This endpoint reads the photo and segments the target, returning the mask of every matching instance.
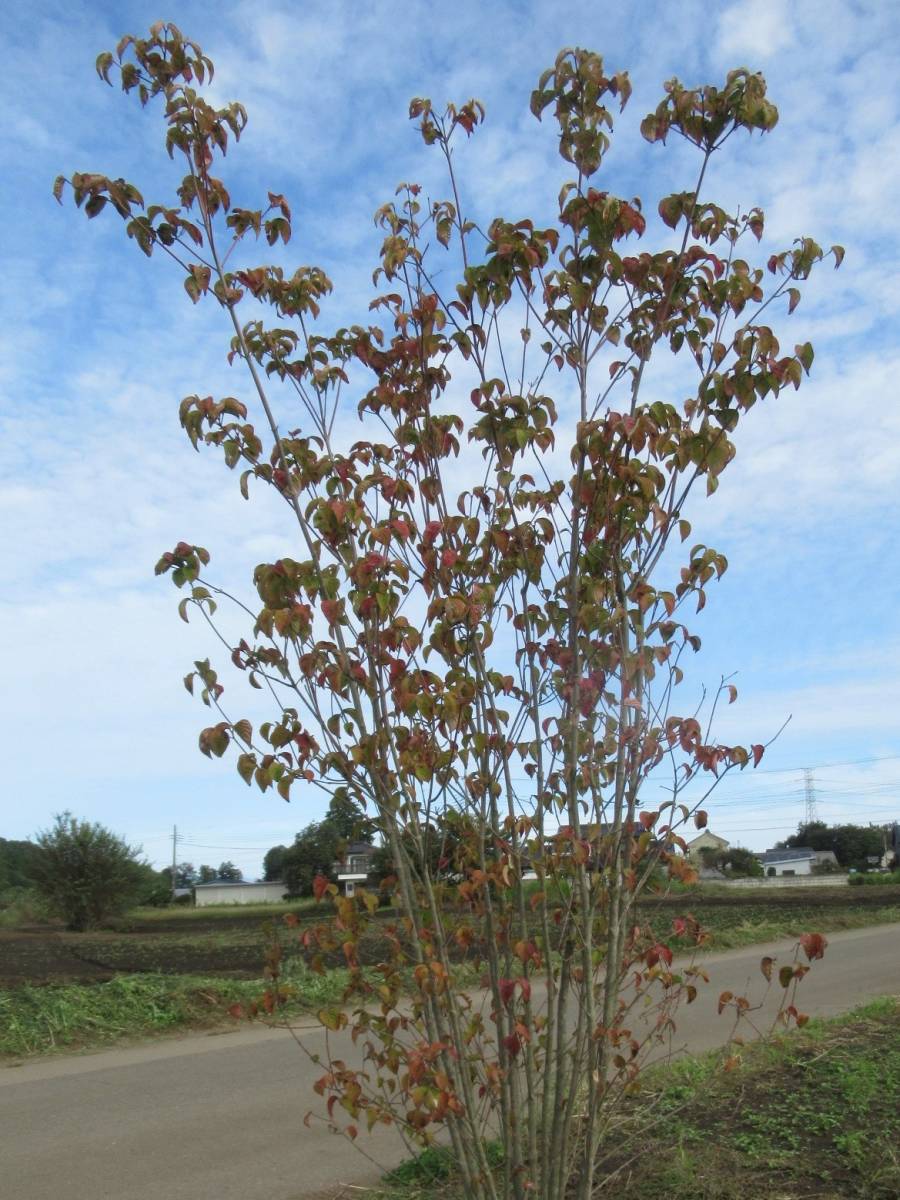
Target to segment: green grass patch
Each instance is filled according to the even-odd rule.
[[[751,1200],[764,1195],[826,1199],[895,1200],[900,1193],[900,1003],[894,997],[876,1002],[837,1020],[812,1022],[802,1031],[752,1045],[742,1052],[743,1062],[735,1071],[723,1072],[721,1054],[692,1059],[646,1076],[643,1095],[620,1120],[612,1151],[601,1166],[609,1194],[625,1200]]]
[[[596,1200],[757,1200],[764,1196],[788,1200],[895,1200],[900,1194],[900,1002],[894,997],[876,1001],[838,1019],[811,1022],[801,1031],[751,1045],[742,1051],[742,1060],[735,1070],[723,1070],[723,1053],[680,1059],[674,1065],[649,1070],[643,1077],[640,1093],[628,1098],[610,1122],[598,1166]],[[466,1200],[447,1150],[429,1150],[389,1173],[369,1200],[423,1200],[439,1187],[442,1200]]]
[[[745,904],[712,905],[703,903],[702,897],[686,898],[682,912],[690,911],[711,936],[704,948],[711,951],[735,949],[765,942],[797,937],[807,931],[834,932],[900,921],[900,904],[896,901],[882,905],[856,905],[851,901],[841,904],[808,902],[787,904],[781,907],[771,903],[755,903],[749,898]],[[647,905],[642,912],[660,938],[667,940],[675,949],[684,944],[671,936],[671,920],[676,914],[670,901],[663,905]]]
[[[265,986],[260,980],[238,980],[186,975],[141,974],[132,976],[120,975],[105,983],[35,986],[26,985],[0,992],[0,1055],[21,1057],[61,1050],[96,1048],[139,1037],[210,1027],[231,1020],[227,1010],[233,1003],[247,1003],[259,997]],[[296,963],[282,981],[290,988],[290,1000],[280,1014],[288,1016],[339,1003],[348,981],[348,972],[336,970],[318,976]]]
[[[323,911],[323,906],[308,898],[262,904],[226,904],[197,907],[172,905],[163,908],[143,907],[133,909],[115,922],[115,927],[122,930],[137,931],[163,925],[178,924],[189,928],[193,924],[203,924],[220,922],[262,920],[270,918],[281,919],[286,913],[294,913],[301,916],[311,916]]]

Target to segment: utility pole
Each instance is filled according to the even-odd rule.
[[[177,830],[177,825],[173,825],[172,846],[172,870],[171,883],[173,900],[175,899],[176,885],[177,848],[178,835]]]
[[[808,826],[818,821],[815,787],[813,772],[811,768],[804,769],[805,791],[805,824]]]

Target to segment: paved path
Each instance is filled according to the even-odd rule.
[[[311,1064],[284,1030],[244,1028],[228,1034],[198,1035],[88,1055],[50,1059],[0,1070],[0,1191],[21,1200],[311,1200],[330,1200],[343,1194],[343,1185],[376,1183],[381,1169],[318,1123],[307,1129],[302,1120],[315,1097],[310,1083],[322,1070]],[[829,935],[829,951],[802,983],[801,1007],[813,1015],[835,1015],[877,995],[900,994],[900,927],[899,923]],[[791,943],[779,943],[704,957],[711,979],[694,1004],[678,1013],[678,1042],[694,1052],[714,1047],[727,1037],[728,1021],[715,1015],[717,997],[726,987],[738,993],[762,983],[758,962],[763,954],[786,957]],[[360,1143],[385,1167],[405,1156],[396,1134],[384,1130],[371,1139],[361,1134]],[[301,1035],[312,1051],[323,1047],[324,1033],[319,1026],[302,1029]]]

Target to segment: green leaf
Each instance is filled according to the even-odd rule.
[[[257,766],[255,756],[249,753],[242,753],[237,760],[237,770],[240,776],[249,787],[252,784],[253,776]]]

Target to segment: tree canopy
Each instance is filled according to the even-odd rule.
[[[69,811],[57,815],[52,826],[38,835],[36,841],[42,852],[36,863],[35,884],[53,912],[64,919],[71,929],[82,930],[94,927],[130,906],[155,874],[141,856],[141,852],[101,825],[77,819]]]
[[[873,825],[840,824],[831,826],[824,822],[818,821],[809,824],[801,823],[797,832],[777,845],[784,848],[806,848],[822,851],[833,851],[840,866],[845,869],[866,870],[871,866],[870,858],[881,859],[890,844],[882,827]]]

